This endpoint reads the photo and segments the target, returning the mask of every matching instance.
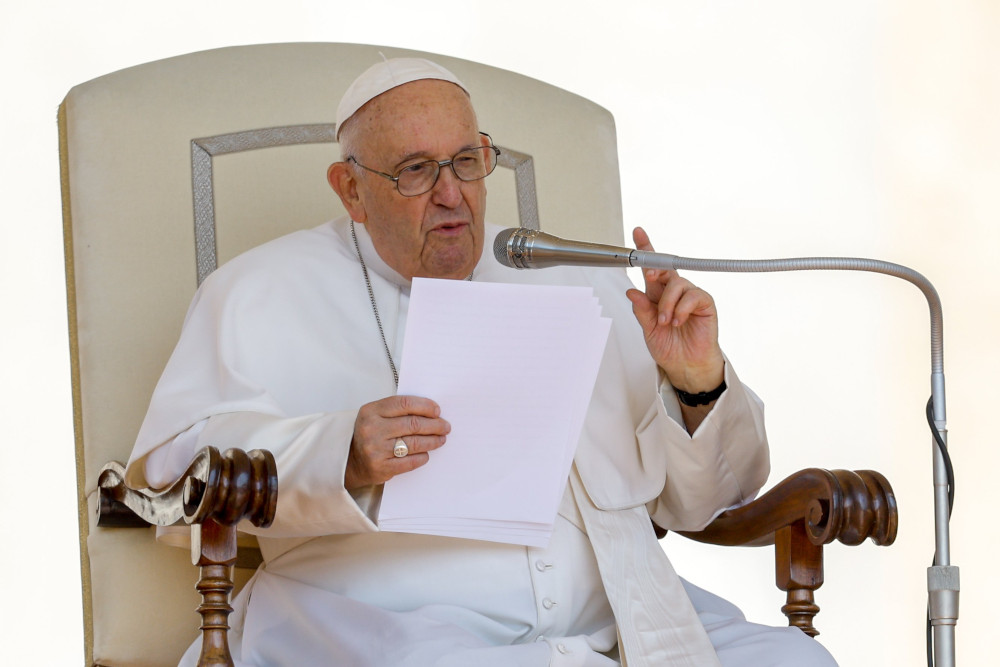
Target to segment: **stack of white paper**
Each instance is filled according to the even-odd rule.
[[[548,543],[610,329],[610,319],[601,317],[599,304],[591,288],[415,279],[412,288],[398,385],[399,394],[424,396],[435,400],[452,427],[444,447],[432,452],[429,464],[391,479],[384,487],[378,523],[382,530],[430,534],[538,546]]]

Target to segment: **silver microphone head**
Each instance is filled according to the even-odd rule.
[[[523,231],[523,228],[509,228],[501,231],[495,238],[493,246],[494,255],[498,262],[503,265],[512,268],[526,268],[515,263],[511,247],[511,241],[513,236],[517,233]]]
[[[511,228],[500,231],[494,242],[494,254],[498,262],[505,266],[518,269],[541,268],[565,265],[590,266],[631,266],[632,250],[600,244],[567,240],[537,230],[522,228]]]
[[[493,255],[500,263],[513,269],[524,269],[531,268],[525,261],[525,242],[534,234],[541,234],[537,230],[520,227],[513,227],[501,231],[493,241]]]

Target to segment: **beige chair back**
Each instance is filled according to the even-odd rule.
[[[96,528],[96,481],[104,462],[127,459],[153,389],[178,336],[184,313],[199,281],[218,264],[255,245],[294,230],[312,227],[343,213],[325,179],[326,167],[338,158],[332,121],[339,98],[352,79],[382,56],[427,56],[455,72],[470,89],[483,128],[504,149],[503,168],[490,177],[488,219],[498,225],[539,227],[554,234],[621,245],[621,207],[614,124],[609,112],[578,96],[521,75],[454,58],[377,46],[306,43],[232,47],[180,56],[123,70],[73,87],[60,107],[59,125],[80,505],[80,525],[88,665],[173,665],[198,632],[196,572],[186,551],[155,544],[152,529]]]

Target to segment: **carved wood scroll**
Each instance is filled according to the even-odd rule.
[[[100,473],[98,484],[100,496],[98,526],[172,525],[182,520],[192,526],[192,559],[201,569],[201,577],[197,585],[203,601],[198,611],[202,616],[202,652],[198,665],[233,665],[228,645],[228,617],[232,610],[229,601],[233,587],[231,569],[237,558],[237,524],[244,519],[263,529],[274,520],[278,486],[276,463],[269,451],[229,449],[222,455],[216,448],[206,447],[195,456],[184,475],[170,487],[158,492],[131,489],[124,484],[124,467],[116,462],[107,463]]]
[[[823,546],[837,540],[852,547],[868,539],[881,546],[891,545],[896,537],[898,525],[898,509],[892,488],[884,476],[874,471],[829,470],[810,468],[795,473],[749,504],[724,512],[701,532],[680,532],[685,537],[705,543],[728,546],[758,546],[775,545],[777,587],[787,593],[787,603],[781,608],[791,624],[811,636],[819,634],[812,622],[820,608],[815,604],[813,592],[823,584]]]

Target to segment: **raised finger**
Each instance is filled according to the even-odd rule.
[[[653,247],[648,236],[648,235],[642,227],[635,227],[633,231],[633,241],[637,249],[645,251],[653,251]]]

